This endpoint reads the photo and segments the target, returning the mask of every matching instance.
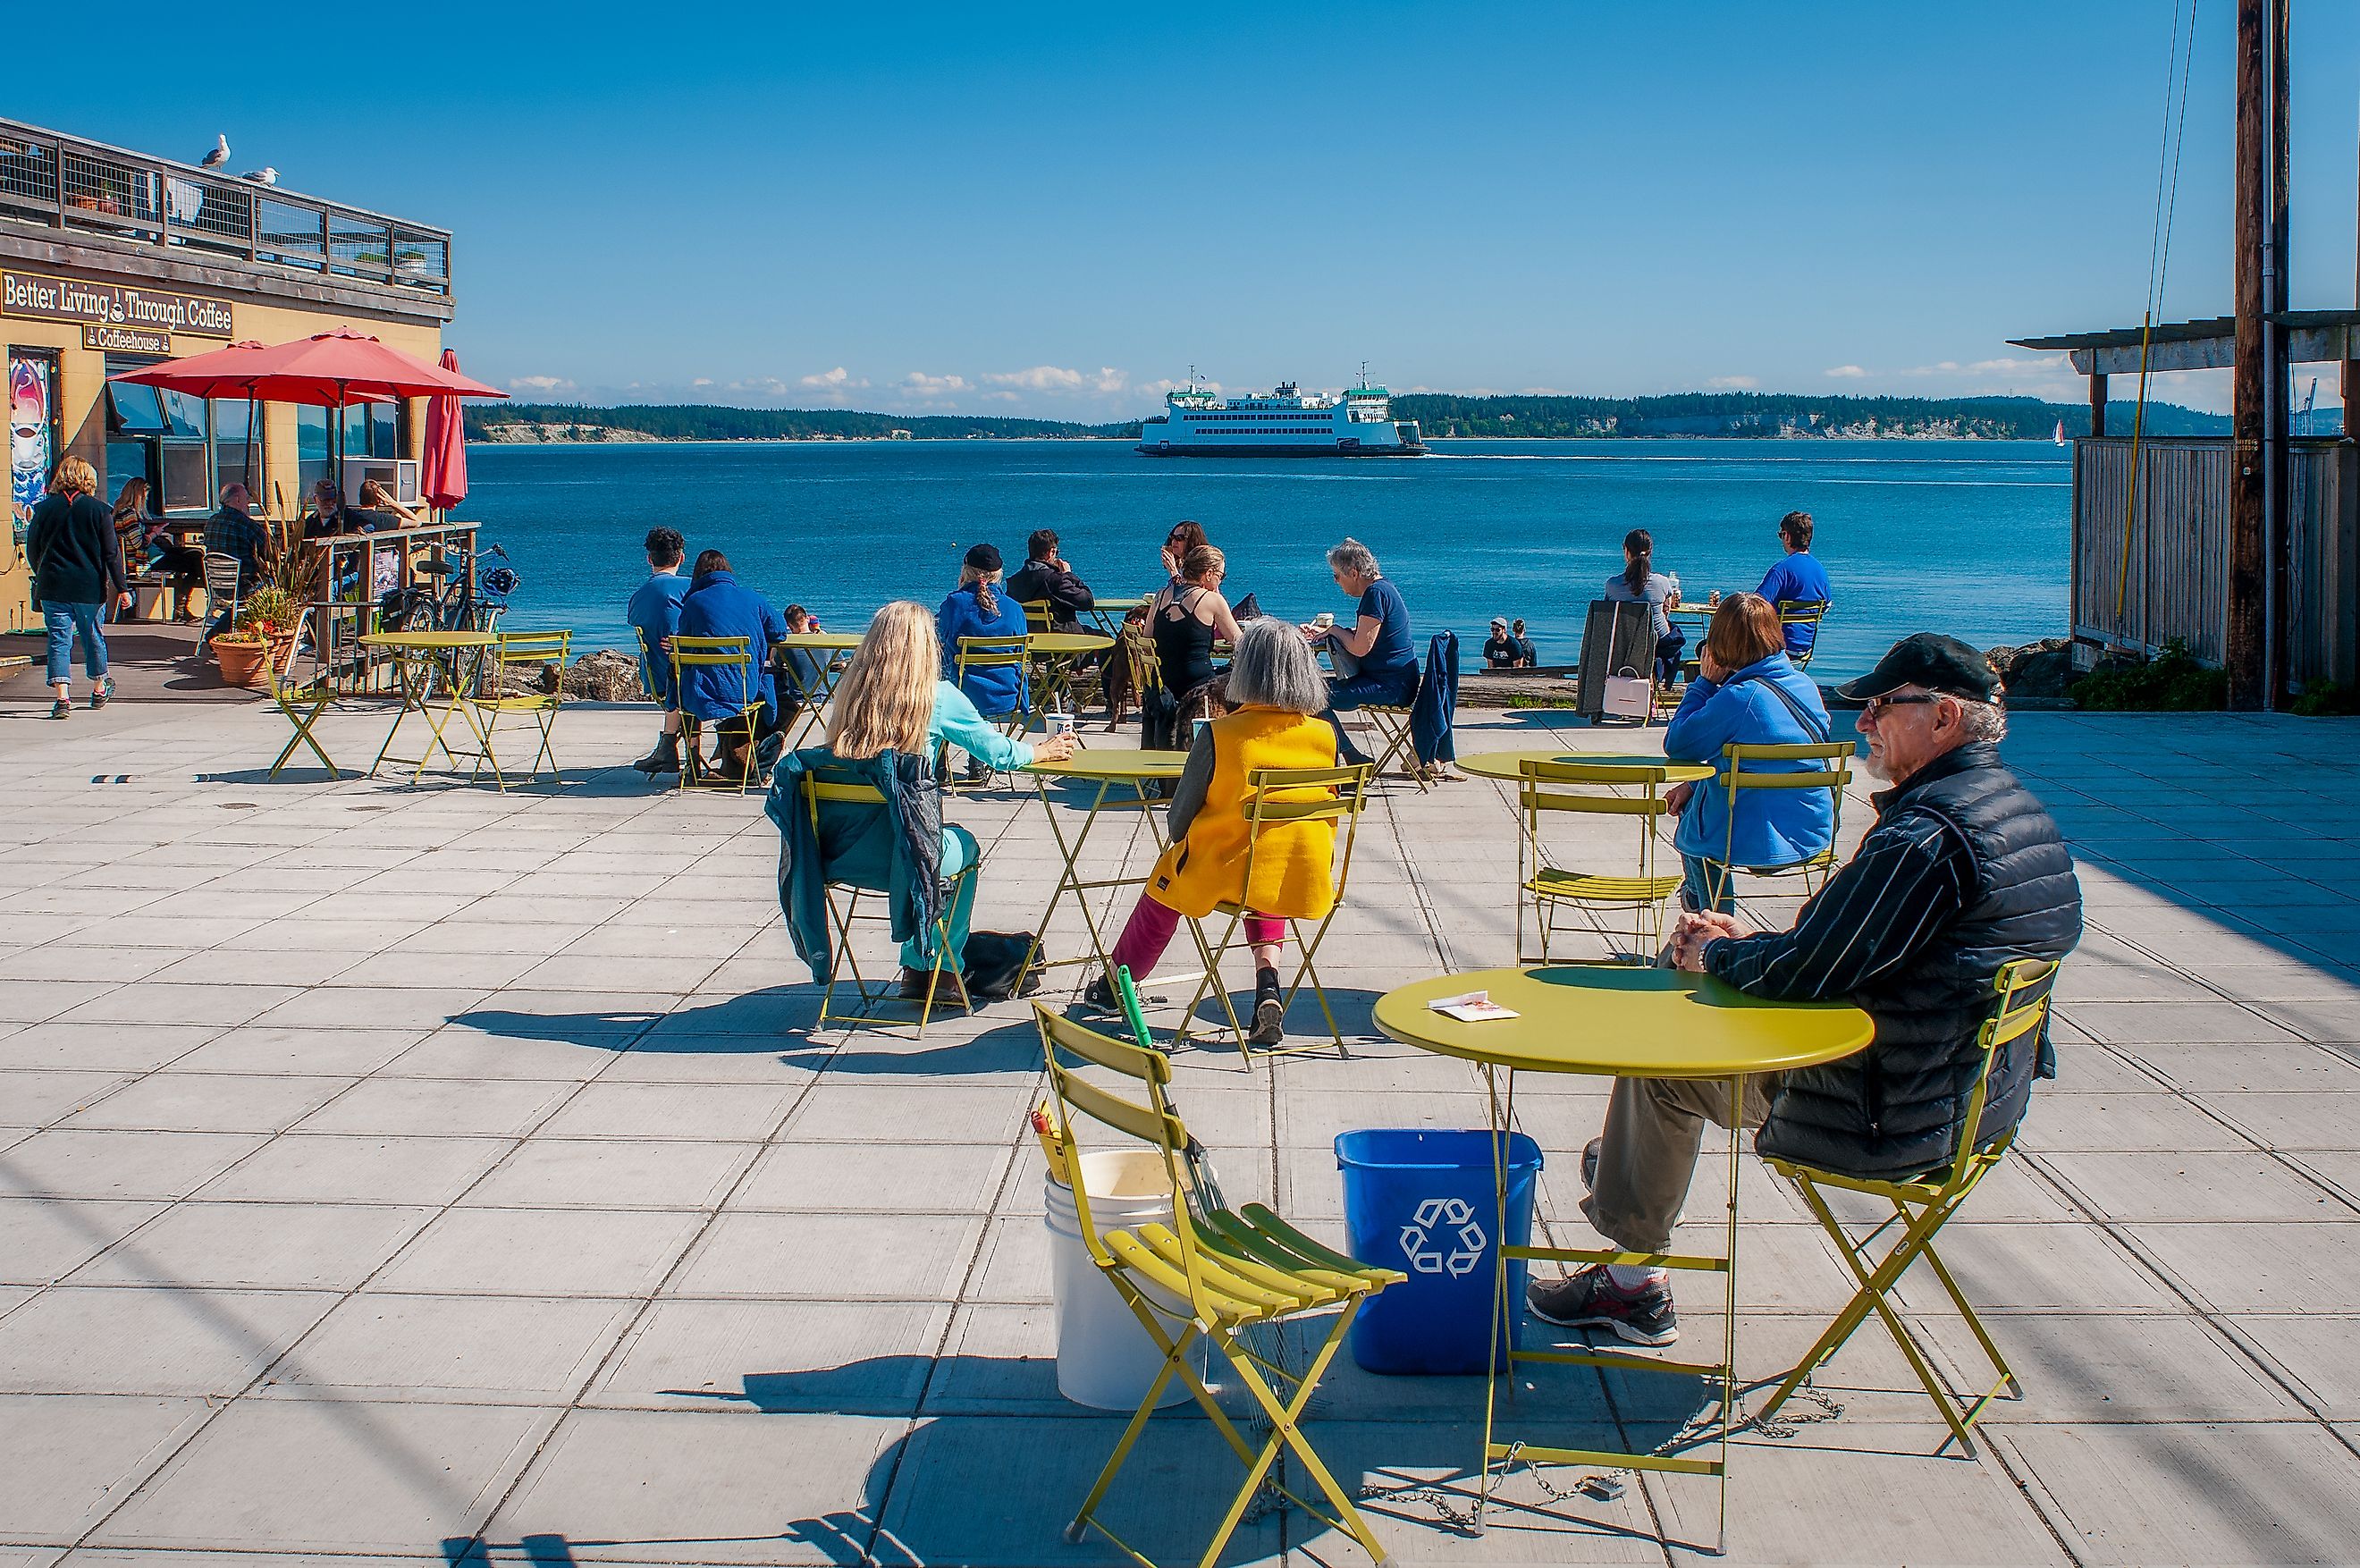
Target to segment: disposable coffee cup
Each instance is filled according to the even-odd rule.
[[[1336,619],[1332,612],[1321,612],[1315,617],[1314,625],[1323,631],[1332,629]]]
[[[1044,715],[1047,734],[1051,737],[1074,734],[1076,728],[1076,717],[1069,713],[1050,712]]]

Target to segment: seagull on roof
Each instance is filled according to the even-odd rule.
[[[273,167],[267,166],[261,169],[244,172],[240,177],[245,180],[268,186],[277,184],[279,178],[279,171]]]
[[[226,162],[230,150],[225,135],[218,135],[215,148],[206,153],[201,160],[200,167],[207,169],[218,168]]]

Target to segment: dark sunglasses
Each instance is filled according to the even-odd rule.
[[[1936,704],[1942,700],[1939,694],[1918,694],[1896,696],[1879,696],[1867,699],[1864,706],[1864,715],[1873,720],[1886,708],[1903,706]]]

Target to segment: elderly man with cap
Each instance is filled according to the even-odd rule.
[[[958,587],[945,598],[935,615],[943,661],[942,678],[956,682],[983,717],[998,720],[1027,709],[1029,694],[1024,668],[1020,664],[983,665],[960,675],[956,663],[960,642],[963,638],[1022,639],[1027,633],[1026,617],[1021,604],[1005,590],[1001,554],[989,543],[971,546],[963,558]],[[967,776],[970,783],[981,780],[988,771],[981,760],[970,757]]]
[[[1839,701],[1861,707],[1855,728],[1867,740],[1866,771],[1890,786],[1873,797],[1878,816],[1854,854],[1802,908],[1792,930],[1753,934],[1725,913],[1683,915],[1668,952],[1677,967],[1715,976],[1750,995],[1786,1001],[1847,1000],[1872,1016],[1875,1036],[1866,1050],[1830,1065],[1747,1080],[1740,1110],[1762,1153],[1860,1177],[1906,1178],[1951,1157],[1983,1058],[1976,1039],[1999,968],[2016,959],[2059,959],[2076,947],[2083,926],[2075,867],[2055,821],[1997,754],[2007,726],[1997,678],[1982,654],[1952,638],[1920,632],[1895,645],[1870,674],[1836,689]],[[1617,1081],[1602,1135],[1585,1151],[1583,1211],[1594,1228],[1628,1252],[1666,1253],[1698,1158],[1704,1124],[1727,1115],[1726,1091],[1719,1083],[1627,1078]],[[1559,1325],[1607,1328],[1633,1343],[1668,1344],[1677,1337],[1667,1270],[1601,1264],[1529,1288],[1535,1315]],[[1994,1064],[1981,1130],[1994,1137],[2022,1118],[2035,1078],[2055,1075],[2046,1034],[2007,1048]]]

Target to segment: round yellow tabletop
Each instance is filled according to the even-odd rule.
[[[1027,635],[1027,647],[1032,652],[1054,655],[1081,655],[1111,647],[1115,639],[1102,634],[1083,632],[1039,632]]]
[[[1865,1012],[1843,1003],[1780,1003],[1753,998],[1712,977],[1655,968],[1564,965],[1460,972],[1423,981],[1388,992],[1374,1004],[1374,1024],[1386,1036],[1426,1050],[1520,1070],[1637,1077],[1710,1079],[1806,1068],[1851,1055],[1870,1044],[1874,1027]],[[1465,1023],[1431,1009],[1429,1003],[1478,991],[1519,1017]]]
[[[1120,615],[1143,607],[1150,602],[1150,596],[1100,596],[1094,598],[1092,609]]]
[[[444,630],[370,632],[357,639],[360,646],[415,650],[445,650],[490,647],[499,641],[496,634],[479,631]]]
[[[1186,751],[1107,748],[1078,750],[1064,761],[1036,761],[1021,771],[1046,776],[1102,780],[1177,779],[1189,755]]]
[[[861,641],[861,634],[824,632],[790,633],[778,640],[776,645],[809,652],[847,652],[857,648]]]
[[[1671,762],[1659,753],[1571,752],[1553,749],[1484,752],[1459,758],[1454,765],[1467,774],[1513,781],[1521,779],[1523,762],[1534,762],[1660,771],[1666,783],[1688,783],[1713,777],[1718,770],[1707,764]]]

